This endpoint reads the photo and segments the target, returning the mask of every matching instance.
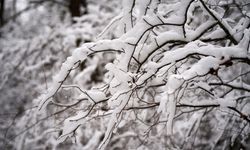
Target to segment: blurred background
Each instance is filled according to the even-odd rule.
[[[27,119],[19,120],[28,112],[33,109],[35,105],[33,101],[42,91],[46,91],[53,75],[59,70],[61,65],[76,47],[79,47],[82,43],[94,41],[96,36],[101,32],[112,18],[117,14],[121,7],[118,1],[102,0],[13,0],[1,0],[0,17],[0,107],[0,148],[12,149],[16,137],[23,134],[23,127],[28,127],[31,123]],[[100,78],[102,66],[98,67],[92,67],[93,71],[87,75],[90,77],[82,78],[82,83],[88,88],[89,81],[99,82]],[[102,63],[99,55],[92,61],[84,65]],[[80,82],[81,76],[78,76],[77,82]],[[86,68],[82,64],[81,69]],[[18,147],[22,149],[21,143]],[[110,33],[110,37],[115,36]],[[20,139],[16,141],[22,143]]]

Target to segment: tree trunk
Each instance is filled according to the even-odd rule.
[[[85,14],[87,13],[87,4],[86,0],[70,0],[69,8],[72,18],[74,17],[78,17],[81,16],[81,6],[83,7],[85,11],[82,13]]]
[[[4,23],[4,2],[6,1],[2,0],[0,2],[1,2],[0,11],[0,25],[1,27]]]

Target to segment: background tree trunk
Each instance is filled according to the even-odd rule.
[[[72,17],[77,17],[81,16],[81,6],[86,10],[82,13],[85,14],[87,13],[87,4],[86,0],[70,0],[69,9]]]
[[[0,25],[1,27],[4,23],[4,2],[6,1],[2,0],[0,2],[1,2],[0,11]]]

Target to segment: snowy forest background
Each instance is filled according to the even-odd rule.
[[[67,149],[78,150],[104,149],[117,150],[129,149],[150,150],[166,149],[231,150],[250,149],[250,0],[245,0],[1,0],[0,19],[0,149],[37,150]]]

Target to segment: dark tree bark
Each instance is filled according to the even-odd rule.
[[[81,6],[83,7],[85,11],[82,13],[85,14],[87,13],[87,4],[86,0],[70,0],[69,7],[70,12],[72,17],[77,17],[81,16]]]
[[[1,27],[4,23],[4,4],[5,6],[4,2],[6,1],[2,0],[0,2],[1,6],[0,7],[0,25]]]

